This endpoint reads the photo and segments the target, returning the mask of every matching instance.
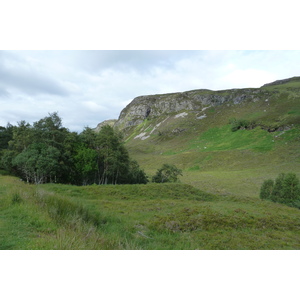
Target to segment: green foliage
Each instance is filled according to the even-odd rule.
[[[261,188],[260,195],[260,199],[267,199],[272,201],[286,204],[292,206],[299,207],[300,193],[300,187],[299,180],[296,175],[297,174],[291,173],[286,174],[282,173],[278,175],[275,181],[271,180],[265,180]]]
[[[9,148],[8,147],[8,144],[11,139],[12,139],[13,133],[13,127],[9,122],[6,127],[0,126],[0,150]]]
[[[13,159],[13,165],[17,167],[20,172],[25,176],[27,182],[32,182],[36,184],[44,183],[50,181],[56,181],[56,176],[59,170],[59,159],[60,153],[58,149],[54,147],[42,144],[32,143],[28,148],[24,150]]]
[[[53,182],[62,183],[69,183],[81,185],[94,184],[113,184],[136,183],[147,183],[148,179],[144,171],[140,169],[138,163],[131,160],[129,156],[128,152],[123,143],[121,133],[117,132],[110,126],[103,126],[98,134],[88,127],[80,134],[73,132],[62,126],[62,121],[56,112],[30,125],[24,121],[19,122],[17,126],[0,127],[0,148],[1,154],[0,167],[14,175],[20,176],[27,182],[36,184]]]
[[[95,178],[95,173],[96,173],[98,169],[97,162],[97,154],[96,150],[88,148],[82,146],[75,152],[77,152],[75,156],[74,155],[75,167],[77,173],[77,177],[80,178],[81,181],[83,185],[86,185],[94,182]]]
[[[237,131],[241,129],[252,129],[256,127],[255,121],[250,121],[242,119],[237,120],[237,119],[234,118],[229,121],[231,125],[231,131],[233,132]]]
[[[131,160],[129,164],[129,167],[127,179],[127,183],[140,184],[145,184],[149,182],[148,177],[145,172],[145,171],[140,168],[139,164],[135,160]]]
[[[161,168],[157,170],[156,174],[152,177],[152,182],[159,183],[173,182],[177,182],[178,181],[178,177],[179,175],[182,176],[182,170],[178,169],[175,165],[169,164],[164,164]]]
[[[270,199],[271,195],[273,191],[274,185],[274,181],[271,179],[269,179],[264,181],[261,187],[260,194],[260,198],[263,199]]]

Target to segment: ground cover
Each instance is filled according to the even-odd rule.
[[[0,176],[0,192],[1,196],[0,217],[1,230],[0,241],[1,249],[300,249],[300,210],[279,204],[252,198],[238,197],[230,195],[212,195],[185,184],[116,185],[82,187],[67,185],[49,184],[37,186],[29,185],[7,176]],[[17,193],[22,200],[16,204],[13,200]]]

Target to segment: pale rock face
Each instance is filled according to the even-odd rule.
[[[99,132],[103,126],[108,125],[112,127],[114,127],[114,126],[117,121],[116,119],[110,119],[112,120],[107,120],[102,122],[98,124],[96,128],[94,130],[97,132]]]
[[[183,118],[189,114],[185,112],[182,113],[178,114],[173,118]]]
[[[259,89],[233,89],[231,90],[220,91],[200,90],[196,90],[180,93],[142,96],[136,97],[127,107],[123,109],[115,125],[115,127],[122,129],[132,126],[135,126],[140,124],[147,118],[157,117],[174,113],[178,113],[176,116],[185,117],[188,111],[200,112],[205,110],[206,108],[221,105],[225,103],[234,105],[239,104],[245,101],[257,101],[257,94]]]

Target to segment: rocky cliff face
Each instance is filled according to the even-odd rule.
[[[233,89],[231,90],[218,91],[202,90],[196,90],[178,93],[143,96],[135,98],[127,107],[123,109],[115,126],[122,129],[140,124],[147,118],[159,117],[163,114],[167,114],[176,113],[184,111],[202,111],[206,108],[220,105],[226,103],[239,104],[247,100],[256,101],[258,98],[259,89]]]
[[[98,124],[96,128],[94,128],[95,133],[96,132],[99,132],[103,126],[108,125],[112,127],[114,127],[114,126],[117,121],[116,119],[109,119],[111,120],[107,120],[102,122]]]

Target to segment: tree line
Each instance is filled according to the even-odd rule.
[[[27,182],[36,184],[45,183],[63,183],[80,185],[99,184],[139,184],[148,182],[147,176],[138,163],[130,158],[128,152],[123,143],[121,134],[117,132],[110,126],[105,126],[97,133],[87,126],[81,133],[72,132],[62,126],[62,121],[57,112],[54,112],[31,125],[25,121],[20,121],[17,126],[9,124],[5,127],[0,127],[0,167],[11,174],[18,176]]]

